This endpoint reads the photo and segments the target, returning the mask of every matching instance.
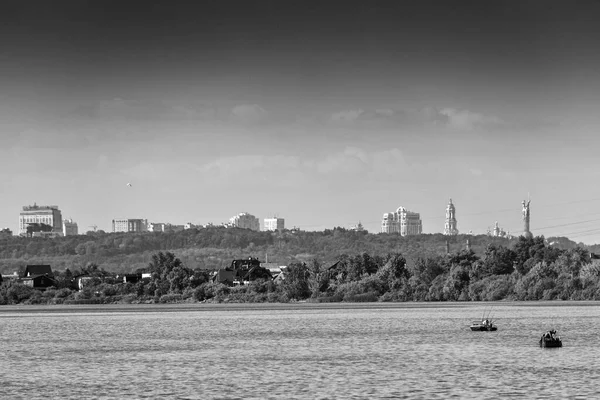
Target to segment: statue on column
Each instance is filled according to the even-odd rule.
[[[529,198],[526,202],[525,199],[522,203],[523,208],[522,211],[522,217],[524,224],[524,236],[528,238],[534,237],[530,231],[530,202]]]

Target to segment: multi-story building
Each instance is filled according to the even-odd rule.
[[[264,230],[267,231],[283,231],[284,229],[284,218],[272,217],[274,218],[265,218],[264,221]]]
[[[149,232],[177,232],[181,231],[185,229],[185,225],[176,225],[168,223],[147,223],[147,228],[145,229]]]
[[[458,235],[459,232],[457,228],[457,224],[455,207],[452,202],[452,199],[450,199],[446,209],[446,215],[444,231],[444,235]]]
[[[231,218],[229,225],[233,227],[243,228],[258,231],[260,230],[260,224],[258,218],[246,212],[237,215]]]
[[[19,218],[19,235],[27,235],[27,228],[29,224],[44,224],[49,226],[53,229],[51,232],[62,234],[62,214],[57,205],[43,206],[38,206],[35,202],[33,206],[23,206]]]
[[[146,232],[148,224],[146,219],[112,219],[112,232]]]
[[[408,211],[404,207],[400,207],[393,213],[385,213],[383,216],[381,233],[398,233],[402,236],[417,235],[422,233],[422,223],[419,213]]]
[[[72,219],[67,219],[63,220],[63,235],[66,236],[74,235],[78,235],[78,226],[76,222],[75,221],[74,223]]]
[[[150,232],[164,232],[165,230],[165,224],[163,223],[159,223],[153,222],[155,223],[148,223],[147,226],[147,231]]]

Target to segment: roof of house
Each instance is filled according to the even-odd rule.
[[[50,265],[27,265],[25,270],[24,273],[24,277],[28,277],[40,275],[53,275],[53,273]]]
[[[236,269],[245,269],[250,268],[254,266],[259,266],[262,264],[261,263],[258,259],[251,257],[247,259],[234,259],[231,264],[231,268]]]
[[[341,263],[340,262],[339,260],[335,262],[326,268],[328,270],[334,269],[338,267],[337,266]]]

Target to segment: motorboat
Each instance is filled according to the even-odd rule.
[[[551,330],[543,334],[539,341],[540,348],[541,347],[551,347],[555,348],[558,347],[562,347],[562,342],[560,338],[561,337],[556,336],[556,332],[555,330]]]
[[[497,330],[497,326],[493,324],[493,321],[489,319],[481,319],[483,320],[473,321],[470,327],[471,331],[495,331]]]

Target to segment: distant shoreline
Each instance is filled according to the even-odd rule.
[[[600,306],[600,301],[586,300],[573,300],[564,301],[556,300],[550,301],[499,301],[489,302],[485,301],[477,302],[383,302],[357,303],[317,303],[305,302],[283,303],[190,303],[168,304],[105,304],[83,305],[6,305],[0,306],[0,318],[5,317],[9,314],[32,314],[83,313],[121,312],[125,313],[148,312],[199,312],[222,311],[258,311],[269,310],[276,311],[309,310],[364,309],[368,310],[383,309],[443,308],[468,308],[481,309],[482,307],[517,306],[521,307],[526,306]]]

